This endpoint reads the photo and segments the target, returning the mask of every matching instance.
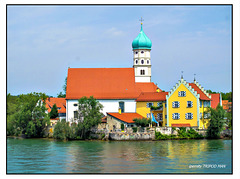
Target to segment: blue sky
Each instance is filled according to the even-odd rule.
[[[7,92],[14,95],[33,92],[44,92],[49,95],[56,96],[62,89],[67,72],[68,67],[75,68],[119,67],[132,67],[133,63],[131,43],[138,34],[140,30],[140,23],[139,19],[143,16],[143,29],[147,36],[151,39],[152,43],[151,59],[152,63],[152,81],[156,83],[162,90],[169,91],[177,82],[181,76],[181,70],[186,81],[192,82],[195,74],[198,82],[206,89],[210,89],[214,91],[230,92],[231,88],[231,30],[231,6],[178,6],[174,5],[170,6],[136,6],[8,6],[7,11]]]

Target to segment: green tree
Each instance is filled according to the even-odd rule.
[[[50,118],[50,119],[54,119],[58,117],[58,110],[56,104],[54,104],[49,114]]]
[[[10,135],[14,135],[25,134],[30,137],[42,137],[44,134],[45,129],[46,131],[46,125],[49,124],[49,120],[45,112],[46,110],[44,101],[46,100],[47,96],[43,93],[31,93],[27,94],[24,94],[20,95],[14,100],[10,99],[12,98],[10,94],[8,95],[7,100],[7,107],[8,105],[7,114],[7,134]],[[11,101],[14,101],[14,106],[13,104]]]
[[[220,137],[220,132],[222,131],[224,122],[224,114],[225,112],[223,108],[221,107],[223,106],[218,105],[216,109],[214,109],[210,107],[208,108],[210,109],[208,109],[211,115],[210,118],[210,124],[207,130],[207,138],[213,138],[215,139]]]
[[[60,121],[58,121],[54,128],[54,130],[53,137],[57,139],[64,140],[68,139],[70,138],[70,134],[71,128],[70,130],[69,122],[67,122],[64,120]]]
[[[65,98],[66,96],[66,94],[63,94],[61,91],[58,95],[57,93],[57,97],[60,98]]]
[[[148,126],[151,122],[151,120],[149,119],[144,118],[140,119],[136,118],[132,120],[134,121],[134,123],[139,127],[144,127]]]
[[[98,102],[93,96],[90,96],[90,98],[84,97],[78,100],[78,120],[77,125],[78,131],[78,136],[79,136],[84,139],[89,136],[88,135],[93,126],[97,126],[100,122],[101,124],[102,113],[100,112],[103,108],[103,105]]]

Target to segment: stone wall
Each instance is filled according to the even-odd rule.
[[[109,133],[109,140],[154,140],[155,138],[155,133],[154,131],[152,132],[147,132],[149,133],[144,132],[132,133]]]

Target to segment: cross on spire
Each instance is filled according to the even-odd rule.
[[[143,20],[141,16],[141,19],[138,20],[141,21],[141,25],[142,23],[144,20],[144,18]]]
[[[195,77],[196,75],[195,73],[194,75],[194,81],[196,81]]]

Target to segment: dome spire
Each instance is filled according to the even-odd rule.
[[[143,30],[142,24],[143,24],[142,22],[145,20],[141,17],[142,18],[138,20],[141,21],[141,26],[141,30],[138,36],[134,39],[132,43],[132,47],[134,50],[137,49],[151,49],[152,44],[151,40],[147,37]]]

